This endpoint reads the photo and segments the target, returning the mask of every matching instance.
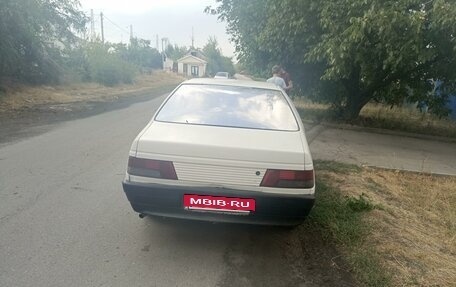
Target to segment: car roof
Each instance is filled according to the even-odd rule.
[[[181,84],[188,84],[211,85],[220,85],[224,86],[243,87],[255,88],[275,90],[281,91],[279,87],[274,84],[266,82],[254,81],[239,80],[233,79],[224,79],[204,78],[196,78],[185,81]]]

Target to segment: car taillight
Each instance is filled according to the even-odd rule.
[[[300,171],[294,170],[278,170],[268,169],[265,174],[261,183],[260,186],[268,187],[287,188],[312,188],[314,185],[314,170],[304,170]]]
[[[132,157],[130,155],[128,163],[128,173],[131,175],[167,179],[172,179],[177,180],[177,176],[174,167],[173,163],[169,161],[164,161],[148,159]]]

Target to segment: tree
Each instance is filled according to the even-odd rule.
[[[215,8],[208,7],[205,11],[220,15],[220,19],[225,20],[241,61],[254,70],[266,70],[275,63],[284,64],[294,77],[295,82],[315,99],[331,103],[341,118],[350,119],[356,118],[364,105],[373,100],[393,105],[401,104],[405,100],[426,102],[433,112],[441,115],[445,113],[443,107],[447,94],[456,92],[456,24],[456,0],[284,0],[280,1],[264,0],[216,0],[220,4]],[[445,83],[440,96],[435,95],[430,79],[438,79]]]
[[[158,50],[150,47],[151,41],[137,38],[133,38],[130,45],[127,50],[125,57],[125,60],[140,67],[152,69],[162,68],[162,57]]]
[[[170,44],[169,43],[165,50],[165,52],[169,58],[170,58],[174,61],[176,61],[181,58],[187,53],[188,49],[184,46],[181,47],[176,44],[174,46]]]
[[[93,42],[87,43],[84,47],[84,52],[86,56],[84,64],[86,73],[86,80],[100,83],[107,86],[114,86],[120,83],[124,83],[131,84],[138,69],[138,66],[133,63],[123,59],[122,54],[112,48],[111,44],[107,43],[103,43],[101,42]]]
[[[0,19],[0,76],[36,83],[49,82],[54,82],[58,81],[64,55],[65,48],[69,48],[79,40],[76,34],[85,31],[86,16],[79,9],[79,2],[75,0],[64,0],[60,1],[48,0],[1,0]]]
[[[235,71],[231,58],[223,56],[221,51],[219,47],[217,39],[211,36],[206,44],[203,48],[203,52],[208,62],[207,66],[206,73],[213,76],[218,72],[222,71],[227,72],[231,75],[234,75]]]

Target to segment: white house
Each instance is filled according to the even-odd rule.
[[[207,61],[203,57],[201,53],[194,51],[190,51],[187,55],[181,58],[177,61],[178,65],[178,74],[180,74],[189,77],[205,77],[206,71]]]

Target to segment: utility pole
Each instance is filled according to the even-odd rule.
[[[90,17],[91,25],[91,31],[90,35],[91,41],[94,41],[95,35],[94,17],[94,12],[92,8],[91,10],[91,19]]]
[[[130,26],[130,44],[131,44],[133,37],[133,28],[131,24]]]
[[[161,38],[162,52],[164,52],[168,46],[169,44],[169,39],[165,37],[163,38]]]
[[[191,37],[192,43],[192,48],[194,48],[194,28],[192,25],[192,39]]]
[[[101,28],[102,43],[104,43],[104,34],[103,19],[103,12],[100,12]]]
[[[156,35],[156,48],[158,52],[159,50],[159,37],[157,33]],[[163,49],[162,50],[163,52]]]

